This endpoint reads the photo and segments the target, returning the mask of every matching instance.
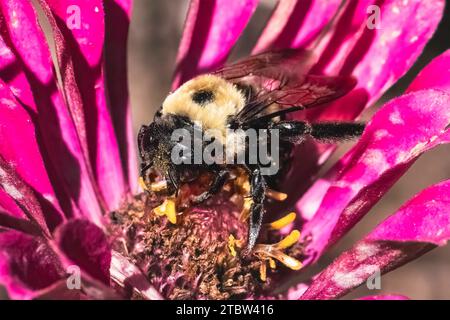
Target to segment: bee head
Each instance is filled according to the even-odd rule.
[[[147,170],[151,168],[155,170],[159,175],[163,176],[167,180],[174,182],[170,174],[171,169],[173,170],[176,166],[171,157],[172,151],[177,143],[172,137],[174,130],[181,128],[193,128],[193,124],[187,118],[176,115],[161,115],[163,116],[156,117],[154,121],[148,125],[143,125],[140,130],[138,136],[138,143],[139,153],[142,161],[141,168],[141,177],[145,179]]]
[[[173,129],[166,120],[157,118],[156,120],[148,125],[143,125],[140,130],[138,136],[138,144],[139,152],[142,162],[142,168],[144,172],[151,167],[162,173],[165,172],[170,164],[170,151],[173,147],[173,143],[170,138]]]
[[[153,122],[149,125],[142,125],[138,134],[138,145],[140,157],[143,162],[151,162],[152,158],[153,158],[152,153],[157,142],[157,137],[154,135],[155,131],[155,126]]]

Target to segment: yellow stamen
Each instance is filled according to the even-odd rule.
[[[266,281],[267,277],[267,268],[266,263],[264,260],[260,266],[260,279],[264,282]]]
[[[144,177],[139,177],[139,184],[141,188],[145,191],[148,191],[149,190],[143,178]]]
[[[279,219],[268,224],[269,228],[273,230],[278,230],[283,228],[288,225],[294,221],[296,217],[296,213],[294,212],[292,212]]]
[[[288,195],[285,193],[280,192],[270,189],[269,188],[266,192],[266,195],[270,198],[271,198],[277,201],[282,201],[286,200]]]
[[[161,216],[166,216],[169,221],[173,224],[176,224],[177,220],[176,213],[176,207],[174,198],[168,198],[164,200],[164,201],[161,205],[153,209],[156,215]]]
[[[250,192],[250,184],[248,180],[248,179],[242,183],[241,187],[245,194],[249,194]]]
[[[275,244],[257,244],[254,249],[255,254],[264,260],[269,259],[269,261],[271,268],[276,264],[270,261],[271,258],[275,259],[282,263],[286,266],[293,270],[298,270],[302,267],[302,263],[296,259],[285,254],[282,250],[287,248],[295,244],[299,240],[300,236],[300,232],[297,230],[293,230],[289,235],[279,242]]]
[[[300,237],[300,232],[297,230],[292,230],[291,233],[279,242],[273,245],[275,248],[281,250],[290,247],[296,243],[297,243]]]
[[[273,258],[277,259],[279,261],[289,268],[293,270],[298,270],[302,268],[302,263],[296,259],[285,254],[281,252],[274,252]]]
[[[287,255],[280,250],[275,249],[274,250],[272,246],[264,245],[258,245],[255,247],[255,251],[263,260],[267,259],[267,257],[273,258],[277,260],[289,268],[293,270],[298,270],[302,268],[302,263],[296,259]]]
[[[237,186],[239,190],[242,195],[246,196],[249,194],[250,190],[250,186],[248,174],[244,171],[246,170],[239,169],[235,171],[236,178],[234,181],[235,186]]]
[[[269,265],[271,269],[275,269],[276,267],[276,263],[274,259],[270,258],[269,259]]]
[[[249,218],[250,212],[251,207],[253,203],[253,201],[250,197],[246,197],[245,199],[244,197],[244,202],[242,210],[240,216],[240,221],[245,221]]]
[[[228,241],[228,247],[230,251],[230,254],[234,257],[236,256],[235,243],[235,238],[234,236],[230,234]]]
[[[230,251],[230,254],[234,257],[235,257],[237,253],[236,252],[236,247],[240,248],[242,245],[242,240],[239,240],[235,238],[231,233],[228,239],[228,247]]]
[[[156,182],[150,184],[150,190],[154,192],[158,192],[162,191],[167,190],[167,181],[163,180]]]

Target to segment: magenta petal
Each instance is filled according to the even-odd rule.
[[[352,75],[358,79],[358,85],[346,96],[331,103],[307,112],[302,112],[301,116],[313,121],[333,119],[338,120],[354,120],[363,109],[374,102],[412,66],[437,27],[443,13],[444,1],[428,2],[416,0],[406,2],[399,0],[382,1],[378,2],[381,14],[381,29],[371,29],[367,27],[368,16],[367,9],[375,3],[370,0],[348,1],[334,27],[318,46],[309,47],[319,58],[316,66],[312,68],[311,73],[322,73],[332,75]],[[336,1],[332,1],[329,8],[321,1],[281,1],[272,17],[273,25],[269,25],[259,42],[256,50],[290,47],[308,46],[318,35],[319,28],[328,21],[336,9]],[[295,198],[309,186],[313,176],[334,151],[334,147],[310,142],[298,148],[298,163],[286,183],[286,191],[296,186],[297,193],[290,194],[290,198]],[[283,23],[283,16],[288,16],[291,14],[290,22]],[[317,21],[313,23],[306,23],[308,19]],[[287,28],[274,25],[278,23]],[[270,32],[269,26],[275,31]]]
[[[25,218],[18,218],[13,215],[9,212],[7,212],[0,208],[0,231],[11,230],[21,231],[21,232],[35,236],[41,236],[42,232],[41,228],[33,222]],[[14,200],[8,195],[2,191],[0,194],[0,200],[3,195],[8,196],[14,203]],[[21,214],[25,216],[25,215],[21,210]],[[19,211],[20,209],[16,204]]]
[[[39,291],[51,285],[60,279],[64,273],[61,265],[56,255],[42,239],[14,231],[0,233],[0,283],[5,286],[11,299],[30,299],[37,295]]]
[[[252,52],[257,53],[266,51],[270,49],[295,48],[306,47],[313,42],[336,13],[342,0],[333,0],[329,1],[317,0],[310,1],[294,0],[281,0],[272,14],[258,41]]]
[[[259,0],[233,0],[223,1],[191,0],[188,14],[186,20],[183,34],[178,52],[176,67],[172,88],[176,88],[183,83],[193,77],[199,74],[209,72],[219,67],[224,63],[237,39],[247,24],[258,4]]]
[[[111,251],[104,232],[98,227],[86,220],[80,220],[79,219],[69,221],[59,227],[56,232],[55,239],[56,249],[63,259],[64,266],[72,265],[76,265],[89,276],[109,286],[109,271],[111,260]]]
[[[137,266],[133,264],[126,258],[119,253],[113,250],[112,255],[111,266],[110,271],[111,275],[111,279],[122,288],[126,288],[130,287],[140,296],[150,300],[163,300],[163,298],[159,292],[149,283],[148,279]]]
[[[10,86],[11,90],[30,112],[36,125],[39,136],[39,144],[51,181],[61,205],[68,216],[82,214],[99,223],[101,214],[96,196],[74,124],[56,84],[49,49],[46,43],[44,34],[38,24],[35,12],[29,1],[8,0],[0,2],[1,16],[6,25],[0,29],[3,42],[0,41],[0,46],[5,54],[0,56],[0,77]]]
[[[450,91],[450,67],[450,51],[447,51],[436,58],[425,67],[411,84],[406,92],[410,92],[425,89],[435,89],[439,90]],[[330,186],[335,180],[338,173],[342,168],[351,158],[351,154],[347,154],[344,158],[340,159],[339,163],[330,170],[326,174],[323,178],[317,180],[313,186],[305,193],[298,203],[297,206],[301,212],[304,219],[309,221],[317,211],[317,210],[326,192]],[[302,165],[299,169],[303,175],[307,174],[304,168],[309,168],[310,162],[305,163],[305,159],[302,159]],[[310,144],[306,145],[311,148]]]
[[[333,244],[358,222],[380,198],[404,173],[422,153],[440,144],[450,142],[450,131],[445,129],[450,122],[450,96],[442,91],[430,90],[423,90],[395,99],[387,104],[372,118],[358,144],[331,170],[337,173],[334,177],[316,212],[310,221],[305,224],[302,232],[305,237],[311,236],[311,241],[307,247],[311,254],[309,263],[318,258],[326,248]],[[305,206],[309,206],[309,201],[303,200],[299,203],[298,209],[301,213]],[[309,193],[307,197],[312,197],[316,201],[313,193]],[[322,191],[315,188],[320,195]]]
[[[0,189],[0,209],[4,214],[9,216],[12,217],[20,219],[27,219],[26,215],[23,211],[17,204],[14,200],[4,189]],[[3,226],[2,220],[0,217],[0,226]]]
[[[377,272],[385,273],[396,268],[425,253],[438,245],[445,245],[450,238],[450,179],[426,189],[407,202],[396,213],[385,220],[379,225],[367,236],[352,248],[341,255],[316,278],[302,297],[302,299],[328,299],[342,296],[365,281]]]
[[[409,298],[405,296],[401,295],[375,295],[371,296],[367,296],[356,299],[358,300],[409,300]]]
[[[54,33],[56,45],[56,50],[64,88],[71,111],[76,120],[77,129],[82,143],[86,145],[92,167],[108,211],[116,209],[123,203],[128,188],[124,180],[120,152],[109,109],[106,102],[103,57],[104,33],[104,17],[103,4],[101,0],[81,0],[74,6],[72,1],[62,0],[45,0],[52,12],[52,17],[42,1],[44,9],[48,17]]]
[[[67,279],[63,279],[54,283],[48,287],[38,291],[34,293],[33,299],[36,300],[77,300],[86,299],[87,297],[79,290],[68,289],[67,283]]]
[[[346,75],[351,74],[357,78],[359,85],[356,89],[364,88],[370,97],[369,103],[375,101],[388,88],[400,78],[413,64],[434,32],[442,16],[445,2],[441,0],[430,2],[415,0],[406,2],[399,0],[382,1],[378,3],[368,0],[361,1],[348,1],[335,24],[320,45],[312,48],[320,58],[317,64],[313,69],[313,73],[340,74]],[[268,50],[275,48],[292,48],[307,47],[318,35],[322,29],[330,20],[336,12],[341,1],[280,1],[259,41],[254,51]],[[379,28],[368,28],[368,8],[375,3],[380,8],[381,17]]]
[[[341,19],[335,28],[333,36],[328,43],[315,69],[331,74],[338,73],[344,75],[351,74],[357,78],[359,84],[358,88],[363,88],[370,94],[369,105],[377,99],[410,68],[421,53],[424,47],[435,31],[443,13],[445,2],[440,0],[431,2],[416,0],[406,2],[398,0],[389,0],[379,5],[381,16],[379,29],[367,27],[368,16],[367,9],[374,1],[350,1],[344,11]]]
[[[419,90],[424,89],[432,88],[450,92],[450,50],[445,51],[445,52],[434,59],[423,69],[410,85],[406,92],[410,92]]]
[[[47,218],[43,212],[41,206],[32,188],[28,186],[14,170],[14,169],[4,158],[0,156],[0,187],[16,204],[32,222],[39,226],[43,234],[50,238],[50,232],[46,218],[52,219],[51,224],[52,227],[56,226],[55,217],[49,217],[48,214],[57,214],[57,212],[48,208],[52,211],[47,213]]]
[[[104,1],[105,19],[105,72],[109,99],[108,101],[117,137],[121,152],[122,161],[132,193],[136,193],[138,179],[136,149],[136,141],[133,130],[131,118],[131,108],[129,103],[127,69],[127,43],[129,26],[132,8],[132,0],[110,0]]]
[[[427,189],[426,189],[416,196],[406,204],[395,214],[388,218],[365,238],[369,241],[385,241],[408,242],[422,242],[431,243],[440,246],[445,245],[450,238],[450,180],[448,180]]]
[[[0,134],[2,141],[0,145],[0,156],[8,167],[13,167],[12,171],[20,177],[19,180],[24,180],[48,205],[48,218],[53,217],[50,225],[55,226],[63,217],[53,188],[49,180],[46,170],[39,148],[35,131],[35,127],[29,115],[12,94],[9,88],[0,79]],[[14,206],[7,205],[4,200],[2,206],[16,216],[18,212]],[[6,193],[10,193],[5,187]]]

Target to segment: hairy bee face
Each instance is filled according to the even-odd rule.
[[[138,141],[140,156],[144,163],[149,164],[166,176],[166,174],[171,164],[171,151],[176,142],[171,141],[171,134],[176,129],[185,126],[187,122],[182,118],[169,115],[168,116],[156,118],[154,122],[150,123],[150,125],[141,127],[138,137]]]
[[[223,142],[229,118],[241,110],[245,104],[245,98],[235,85],[215,75],[201,75],[187,82],[165,99],[162,106],[162,116],[171,115],[186,117],[194,123],[201,126],[205,130],[217,130],[219,134],[215,137]]]

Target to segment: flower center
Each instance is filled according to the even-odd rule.
[[[301,266],[300,262],[288,255],[289,251],[298,252],[299,231],[294,231],[284,239],[273,232],[293,221],[295,215],[291,214],[266,226],[267,234],[263,233],[259,239],[276,242],[272,244],[256,244],[252,254],[244,256],[242,252],[246,246],[248,225],[247,221],[249,201],[242,193],[242,182],[237,179],[234,183],[228,185],[218,194],[200,205],[190,206],[186,200],[194,185],[183,186],[177,199],[167,196],[159,195],[151,191],[139,195],[122,210],[111,213],[110,231],[114,240],[113,248],[129,259],[145,273],[152,284],[166,299],[229,299],[250,298],[264,295],[271,290],[275,278],[283,267],[276,270],[276,260],[292,269],[298,270]]]

